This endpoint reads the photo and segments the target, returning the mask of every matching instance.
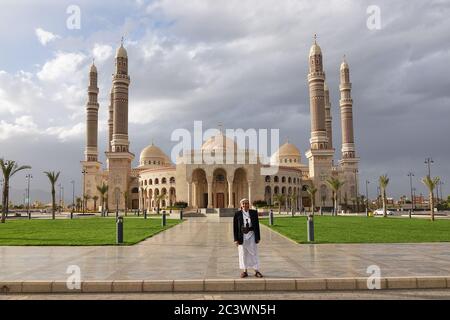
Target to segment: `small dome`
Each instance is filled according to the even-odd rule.
[[[97,73],[97,69],[94,63],[93,63],[90,68],[90,72],[93,73]]]
[[[278,151],[276,151],[271,157],[271,161],[270,159],[271,164],[275,164],[287,166],[298,166],[301,162],[301,157],[299,149],[294,145],[288,142],[286,142],[280,147]]]
[[[287,142],[281,146],[278,151],[279,156],[300,156],[300,152],[298,148],[295,145],[288,142]]]
[[[201,148],[203,151],[224,150],[237,150],[237,145],[234,140],[225,136],[221,133],[218,133],[220,134],[211,137],[203,143],[203,144]]]
[[[312,46],[310,50],[309,56],[317,55],[321,55],[322,54],[320,46],[315,42]]]
[[[152,143],[152,144],[148,146],[143,149],[140,155],[140,161],[141,165],[145,165],[144,161],[149,160],[153,160],[160,161],[160,164],[170,163],[170,159],[169,158],[160,148],[156,146]]]
[[[124,49],[123,44],[121,44],[121,46],[117,49],[116,54],[116,58],[127,58],[127,52],[125,48]]]

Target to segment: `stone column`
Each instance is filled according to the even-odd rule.
[[[188,207],[192,207],[192,182],[187,182],[187,187],[188,185],[187,192],[187,197]]]
[[[251,209],[252,206],[252,185],[253,181],[248,181],[248,198],[250,206]]]
[[[232,208],[234,207],[233,200],[233,181],[229,180],[228,181],[228,195],[229,199],[228,204],[228,208]]]
[[[208,185],[208,206],[206,207],[210,208],[213,208],[213,203],[212,186],[212,181],[208,181],[207,183]]]

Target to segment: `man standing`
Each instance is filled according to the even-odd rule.
[[[255,277],[262,278],[263,276],[259,271],[259,262],[257,246],[260,240],[260,232],[258,214],[256,210],[249,210],[249,199],[243,199],[240,201],[241,209],[235,213],[233,222],[234,240],[235,243],[238,248],[240,269],[244,270],[239,277],[243,278],[248,277],[247,269],[250,268],[254,269],[255,273]]]

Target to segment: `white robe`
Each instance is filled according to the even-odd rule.
[[[246,269],[250,268],[258,270],[259,266],[259,261],[258,254],[257,245],[255,241],[255,235],[253,231],[251,231],[243,235],[243,244],[238,246],[239,260],[239,265],[240,269]],[[244,224],[246,224],[248,219],[249,226],[252,227],[251,221],[250,217],[249,212],[243,212],[243,216]]]

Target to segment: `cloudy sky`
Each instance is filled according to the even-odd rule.
[[[432,175],[440,175],[445,184],[444,193],[449,194],[450,120],[450,2],[443,0],[428,1],[272,0],[167,0],[59,1],[53,0],[30,1],[5,0],[0,11],[0,36],[2,40],[0,60],[0,157],[33,166],[32,189],[46,190],[48,184],[42,170],[60,170],[67,197],[71,190],[70,180],[75,180],[80,194],[81,166],[84,148],[86,91],[89,66],[94,58],[99,71],[100,105],[99,148],[101,161],[105,162],[108,99],[115,51],[123,34],[129,57],[130,88],[129,129],[131,148],[138,159],[141,149],[153,141],[169,154],[175,143],[170,141],[171,132],[178,128],[193,129],[193,120],[202,120],[204,128],[216,127],[220,121],[225,128],[279,128],[281,144],[287,137],[300,148],[304,162],[310,139],[309,100],[307,82],[308,54],[315,32],[324,55],[324,66],[331,95],[336,162],[340,152],[339,67],[344,53],[350,66],[353,86],[355,138],[360,164],[361,192],[365,194],[364,181],[370,180],[369,191],[372,196],[376,194],[376,178],[385,173],[392,177],[388,192],[395,197],[409,193],[408,171],[414,171],[417,193],[426,192],[418,179],[426,175],[425,157],[433,157]],[[25,185],[25,173],[20,173],[11,182],[17,198],[21,198]],[[379,7],[380,28],[373,28],[374,11],[368,10],[370,4]],[[74,18],[71,4],[80,8],[80,28],[73,28]]]

